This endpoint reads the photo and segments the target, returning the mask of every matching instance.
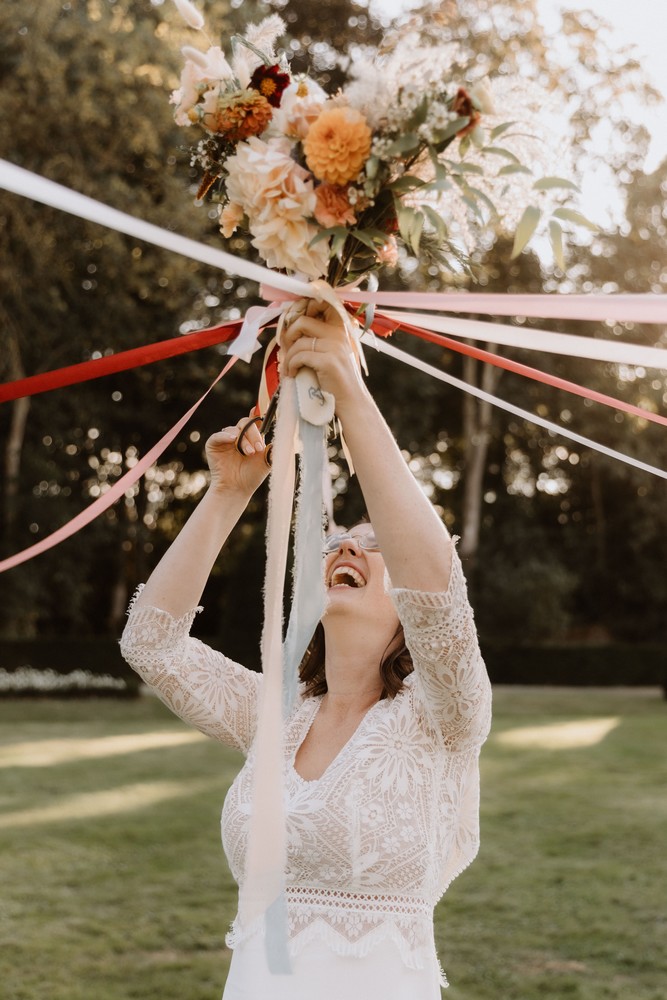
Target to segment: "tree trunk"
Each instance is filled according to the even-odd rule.
[[[466,560],[467,573],[474,573],[479,544],[483,499],[483,484],[492,424],[492,403],[467,394],[464,399],[463,426],[465,445],[465,473],[462,530],[460,549],[461,558]],[[494,393],[502,370],[485,363],[482,368],[481,387],[487,393]],[[463,378],[469,384],[477,386],[479,362],[467,356],[464,360]],[[485,344],[486,351],[497,352],[493,345]]]
[[[10,424],[4,452],[4,481],[2,495],[2,538],[6,551],[10,550],[13,530],[17,519],[20,478],[20,470],[27,418],[30,407],[30,397],[16,399],[12,404]],[[26,377],[22,362],[17,330],[5,314],[5,328],[8,334],[8,372],[10,382]]]

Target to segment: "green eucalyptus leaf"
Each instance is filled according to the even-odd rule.
[[[377,176],[380,160],[375,156],[373,155],[366,161],[365,168],[366,177],[370,180],[374,180]]]
[[[470,120],[468,116],[463,116],[452,120],[444,129],[438,130],[434,130],[433,135],[433,141],[436,146],[443,142],[454,137],[464,128],[468,125]]]
[[[462,196],[462,200],[475,216],[480,223],[484,224],[484,219],[476,199],[470,193],[470,188],[464,188],[465,193]]]
[[[487,207],[493,216],[498,217],[498,212],[494,203],[486,193],[479,189],[473,186],[468,186],[467,192],[487,206]]]
[[[398,178],[388,185],[389,189],[399,192],[412,190],[423,187],[426,183],[423,179],[413,175],[406,174]]]
[[[414,254],[418,254],[419,250],[419,244],[424,223],[424,215],[412,208],[407,206],[401,206],[397,208],[397,216],[400,234],[406,244],[413,249]]]
[[[575,183],[568,179],[555,176],[549,176],[538,179],[533,185],[533,189],[538,190],[548,190],[556,188],[564,188],[580,192],[579,188]]]
[[[377,244],[367,232],[359,229],[353,229],[351,232],[351,236],[374,251],[377,249]]]
[[[406,133],[395,140],[388,149],[385,156],[390,157],[396,156],[406,152],[410,152],[418,148],[420,144],[420,137],[414,133]]]
[[[452,175],[461,174],[467,174],[484,175],[485,171],[479,164],[466,163],[466,162],[453,164],[450,171]]]
[[[425,95],[422,100],[407,123],[407,128],[412,129],[418,129],[425,121],[427,116],[429,103],[428,99]]]
[[[337,226],[320,230],[310,242],[308,246],[312,247],[321,241],[332,237],[337,238],[341,236],[344,240],[348,234],[347,228],[343,226]]]
[[[541,218],[541,211],[535,206],[528,206],[524,211],[516,229],[514,243],[511,255],[512,259],[516,258],[524,249],[534,234]]]
[[[484,153],[500,156],[508,160],[512,163],[520,165],[520,161],[516,155],[511,151],[499,146],[486,146],[483,150]]]
[[[334,236],[332,240],[331,251],[334,256],[338,257],[339,261],[342,257],[342,253],[347,240],[347,232],[344,234],[340,233]]]
[[[365,227],[363,231],[379,245],[383,245],[387,242],[388,236],[388,232],[369,226]]]
[[[498,176],[505,176],[519,173],[523,174],[532,175],[532,171],[528,168],[520,164],[512,164],[514,163],[503,166],[498,172]]]
[[[565,271],[565,263],[563,243],[563,230],[559,223],[552,218],[549,222],[549,235],[555,261],[557,265],[561,270]]]
[[[419,253],[421,237],[425,221],[425,218],[422,212],[415,213],[416,217],[411,237],[411,245],[416,257]]]
[[[452,189],[452,182],[445,177],[436,180],[425,185],[421,190],[425,192],[432,191],[446,191]]]
[[[563,207],[559,207],[552,213],[553,217],[562,220],[571,222],[577,225],[583,226],[594,232],[599,232],[599,226],[589,220],[581,213],[576,210]]]
[[[497,126],[490,132],[490,138],[493,142],[497,138],[503,134],[513,126],[519,123],[515,121],[509,121],[501,124]]]
[[[481,125],[477,125],[470,134],[471,141],[474,146],[479,149],[483,149],[486,137],[485,129]]]
[[[422,205],[421,209],[426,218],[437,232],[438,236],[442,241],[447,235],[447,225],[441,215],[428,205]]]

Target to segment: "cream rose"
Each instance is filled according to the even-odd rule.
[[[248,218],[253,243],[270,268],[285,268],[312,278],[321,276],[327,271],[328,253],[323,241],[310,248],[310,243],[318,230],[308,219],[313,216],[316,203],[312,176],[291,158],[291,142],[284,139],[271,139],[267,141],[254,137],[237,145],[236,153],[227,159],[226,167],[228,174],[226,186],[230,201],[241,207]]]

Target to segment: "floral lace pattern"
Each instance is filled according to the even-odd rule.
[[[261,675],[247,669],[189,635],[195,617],[203,608],[197,608],[176,619],[168,613],[152,607],[135,607],[135,594],[120,645],[122,655],[147,684],[151,686],[169,709],[185,721],[209,736],[244,753],[248,752],[255,734],[258,696],[261,684]]]
[[[355,733],[319,779],[306,782],[293,767],[296,754],[318,712],[321,698],[301,698],[286,723],[284,735],[284,788],[288,854],[286,878],[291,950],[296,954],[313,938],[321,939],[337,953],[363,955],[379,940],[390,938],[408,965],[419,968],[434,957],[432,910],[454,877],[474,859],[479,843],[479,751],[490,726],[491,692],[478,644],[460,560],[454,551],[449,588],[443,595],[398,589],[392,592],[415,666],[397,697],[378,702],[367,712]],[[157,608],[132,608],[122,641],[122,654],[175,713],[209,735],[244,752],[248,758],[227,794],[222,813],[222,842],[234,877],[242,885],[250,815],[254,765],[253,738],[261,678],[188,635],[196,611],[176,620]],[[254,929],[241,927],[236,920],[229,938],[230,946],[244,939]]]

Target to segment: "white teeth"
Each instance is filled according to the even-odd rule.
[[[335,569],[330,580],[330,587],[343,585],[358,588],[365,586],[365,581],[361,574],[353,567],[349,566],[342,566]]]

